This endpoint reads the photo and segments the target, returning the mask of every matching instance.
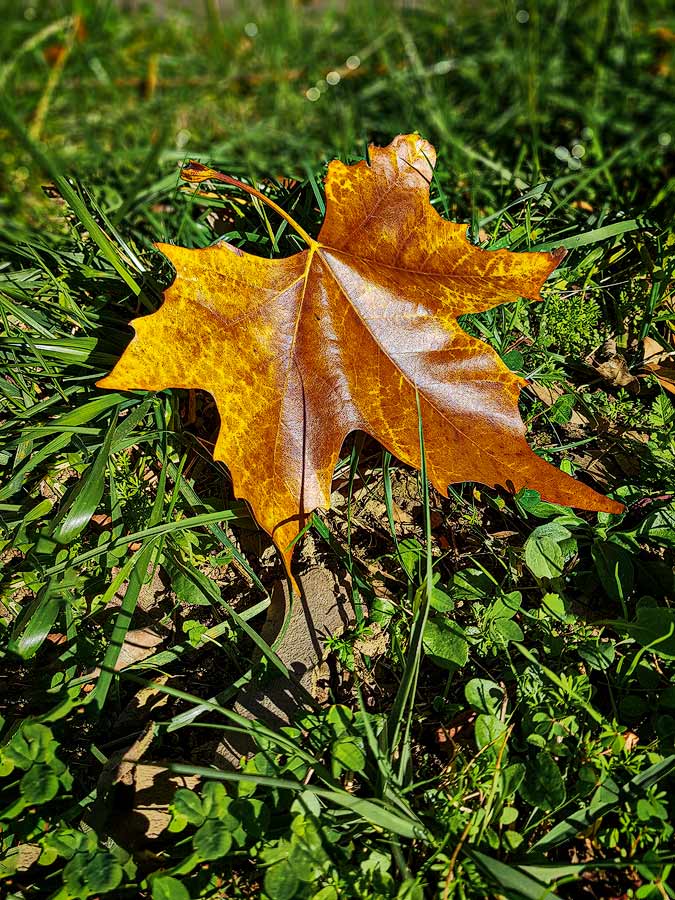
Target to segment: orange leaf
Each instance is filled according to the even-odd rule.
[[[291,544],[312,510],[329,507],[332,474],[344,439],[353,430],[367,431],[404,463],[420,468],[417,399],[419,395],[430,481],[446,497],[449,483],[471,480],[516,491],[525,486],[537,489],[545,500],[585,509],[619,512],[623,507],[543,461],[528,447],[517,401],[524,381],[506,368],[493,349],[462,331],[456,318],[525,297],[540,301],[539,289],[565,253],[483,251],[468,243],[465,226],[444,221],[428,202],[435,152],[419,135],[404,135],[385,148],[370,147],[370,162],[347,166],[336,160],[330,164],[326,181],[327,213],[317,241],[308,236],[287,214],[253,187],[239,185],[277,209],[306,241],[309,249],[286,259],[257,258],[223,243],[200,250],[157,244],[178,272],[159,311],[133,322],[136,335],[111,374],[98,385],[114,389],[202,388],[213,394],[223,422],[213,455],[229,466],[236,496],[247,499],[258,522],[273,538],[290,570]],[[193,183],[213,178],[232,184],[241,183],[192,162],[186,175]]]

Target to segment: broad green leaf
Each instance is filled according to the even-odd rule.
[[[422,887],[417,879],[411,877],[406,879],[401,885],[396,895],[396,900],[424,900],[424,892]]]
[[[222,822],[227,815],[231,800],[228,796],[224,786],[220,783],[215,781],[209,781],[204,784],[202,791],[202,807],[204,815],[211,818],[217,818]]]
[[[335,887],[328,885],[311,896],[311,900],[339,900],[339,896]]]
[[[168,553],[164,560],[164,566],[171,579],[171,586],[177,597],[185,603],[192,605],[209,605],[220,602],[221,596],[219,588],[201,572],[189,564],[179,560]]]
[[[9,758],[21,768],[27,769],[35,762],[47,762],[53,759],[58,745],[49,727],[39,722],[25,722],[12,736],[9,742],[3,748],[3,754]]]
[[[432,608],[438,612],[445,613],[452,611],[455,606],[455,601],[446,593],[438,588],[432,587],[429,603]],[[426,590],[425,586],[423,586],[421,590]]]
[[[587,641],[579,645],[578,650],[579,655],[591,668],[603,671],[609,668],[612,664],[616,655],[616,644],[612,641],[600,641],[596,639],[595,641]]]
[[[207,819],[192,837],[192,842],[195,852],[204,860],[211,860],[222,859],[229,852],[232,842],[232,836],[222,823],[215,819]]]
[[[355,772],[362,772],[365,767],[366,758],[362,749],[355,738],[345,735],[334,741],[331,746],[331,751],[333,759],[339,762],[344,769]]]
[[[636,535],[640,540],[651,541],[669,547],[675,547],[675,507],[671,506],[657,510],[646,517],[636,530]]]
[[[522,604],[522,595],[520,591],[513,591],[499,596],[490,607],[489,612],[490,617],[496,619],[502,618],[511,619],[519,612]]]
[[[173,807],[177,813],[185,818],[190,823],[198,826],[202,824],[205,816],[200,799],[194,791],[184,788],[179,788],[175,794],[172,803]]]
[[[486,747],[490,748],[488,752],[495,757],[499,755],[504,745],[505,735],[507,727],[503,722],[494,715],[490,714],[481,714],[477,716],[475,724],[475,738],[478,749]]]
[[[59,779],[47,765],[34,764],[20,780],[20,790],[22,798],[27,805],[37,805],[45,803],[54,798],[58,792],[60,786]]]
[[[524,778],[526,769],[524,763],[514,763],[505,767],[500,770],[500,793],[503,798],[511,797],[519,788]]]
[[[493,637],[501,644],[507,644],[511,641],[522,641],[524,637],[523,631],[517,622],[509,618],[497,618],[491,623],[490,630]]]
[[[626,624],[621,622],[620,627],[627,632],[642,646],[648,648],[650,652],[668,659],[675,659],[675,610],[664,607],[649,607],[643,606],[638,609],[636,622]]]
[[[468,598],[473,599],[480,599],[489,596],[495,592],[497,588],[496,584],[486,573],[479,569],[473,568],[466,568],[454,574],[453,579],[451,592],[454,597]]]
[[[466,700],[473,709],[480,713],[491,715],[495,715],[501,708],[504,692],[502,688],[494,682],[487,679],[473,678],[467,682],[464,689]]]
[[[424,549],[420,543],[416,538],[405,538],[399,542],[398,546],[399,550],[399,557],[410,579],[415,579],[418,575],[418,570],[424,555]]]
[[[345,705],[341,704],[335,704],[327,711],[326,720],[332,727],[332,729],[336,736],[339,736],[350,730],[353,719],[353,713],[351,709]]]
[[[31,659],[38,651],[50,633],[63,606],[62,590],[57,579],[50,579],[47,583],[38,593],[26,612],[17,623],[17,628],[9,647],[24,659]]]
[[[520,787],[520,792],[523,798],[532,806],[546,811],[550,811],[558,808],[564,803],[566,796],[565,786],[558,766],[548,752],[542,751],[527,766],[525,777]]]
[[[113,856],[108,851],[98,851],[85,867],[85,886],[90,894],[110,892],[120,885],[123,877],[123,871],[121,866]]]
[[[554,579],[560,577],[568,560],[576,548],[576,544],[570,531],[562,525],[555,522],[550,522],[535,528],[526,541],[524,552],[525,563],[536,578],[543,578]]]
[[[591,548],[592,557],[603,587],[611,599],[617,602],[623,602],[633,592],[634,576],[633,554],[625,547],[611,540],[599,540],[594,542]]]
[[[427,621],[424,629],[423,642],[425,651],[437,665],[446,668],[462,667],[468,662],[468,643],[460,626],[442,619],[434,618]]]
[[[152,896],[152,900],[190,900],[190,895],[184,884],[177,879],[171,876],[154,876],[151,882]]]
[[[528,513],[538,518],[547,519],[557,515],[569,514],[570,510],[566,507],[541,500],[541,496],[539,492],[535,490],[525,488],[518,492],[515,498],[518,505]]]
[[[282,861],[271,866],[265,874],[264,881],[264,885],[265,893],[269,896],[270,900],[292,900],[299,888],[300,882],[297,876],[287,861]]]

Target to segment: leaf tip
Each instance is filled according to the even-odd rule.
[[[601,511],[613,514],[621,514],[625,512],[626,508],[625,504],[607,497],[605,497],[606,504],[606,508]]]
[[[180,178],[189,183],[200,183],[220,175],[217,171],[194,160],[190,160],[187,164],[182,167],[180,173]]]

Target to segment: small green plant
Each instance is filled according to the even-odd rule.
[[[560,352],[577,356],[582,356],[602,342],[602,313],[600,305],[593,297],[587,294],[568,296],[558,293],[553,293],[547,298],[539,336],[539,340],[546,346],[557,348]]]

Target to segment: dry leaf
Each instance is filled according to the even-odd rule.
[[[596,366],[596,370],[601,377],[613,386],[631,388],[635,389],[638,384],[638,379],[630,373],[626,360],[622,355],[618,354],[605,362],[601,363]]]
[[[675,394],[675,367],[658,366],[652,371],[662,388],[670,393]]]
[[[329,508],[332,474],[344,439],[353,430],[367,431],[403,462],[419,469],[418,399],[422,418],[429,478],[444,497],[451,482],[476,481],[514,491],[526,486],[537,489],[546,500],[580,508],[618,512],[623,508],[543,461],[528,447],[517,401],[524,381],[506,368],[492,348],[461,330],[456,317],[524,298],[540,300],[540,288],[565,253],[484,251],[468,243],[465,226],[443,220],[428,201],[435,155],[433,147],[417,135],[403,135],[386,148],[370,147],[370,160],[352,166],[331,162],[326,182],[327,213],[317,241],[260,191],[194,162],[182,174],[191,183],[211,179],[237,185],[275,208],[307,243],[309,249],[285,259],[257,258],[223,243],[200,251],[159,244],[178,274],[159,311],[133,322],[136,335],[111,374],[98,384],[113,389],[201,388],[213,394],[223,422],[213,456],[229,465],[236,496],[247,499],[259,524],[273,537],[289,568],[293,541],[315,507]]]
[[[169,807],[177,790],[181,788],[194,789],[199,785],[200,779],[198,775],[180,775],[172,774],[165,764],[140,763],[133,768],[134,803],[130,813],[117,823],[124,840],[126,843],[139,844],[154,840],[160,836],[170,824],[171,818]]]
[[[675,366],[673,362],[675,351],[671,350],[664,350],[661,344],[647,336],[643,341],[644,363],[645,368],[654,375],[665,390],[671,393],[675,394]],[[670,365],[663,365],[666,361],[670,362]]]
[[[643,361],[646,366],[650,368],[671,359],[675,354],[675,350],[671,349],[667,350],[657,341],[650,337],[645,337],[642,342],[643,350]]]
[[[629,730],[623,734],[624,744],[624,752],[627,754],[631,753],[639,744],[639,736],[635,733]]]
[[[115,664],[115,671],[119,671],[143,660],[155,653],[155,649],[166,639],[149,628],[141,628],[128,631],[119,652],[118,658]],[[100,668],[96,667],[91,675],[98,677],[100,673]]]

